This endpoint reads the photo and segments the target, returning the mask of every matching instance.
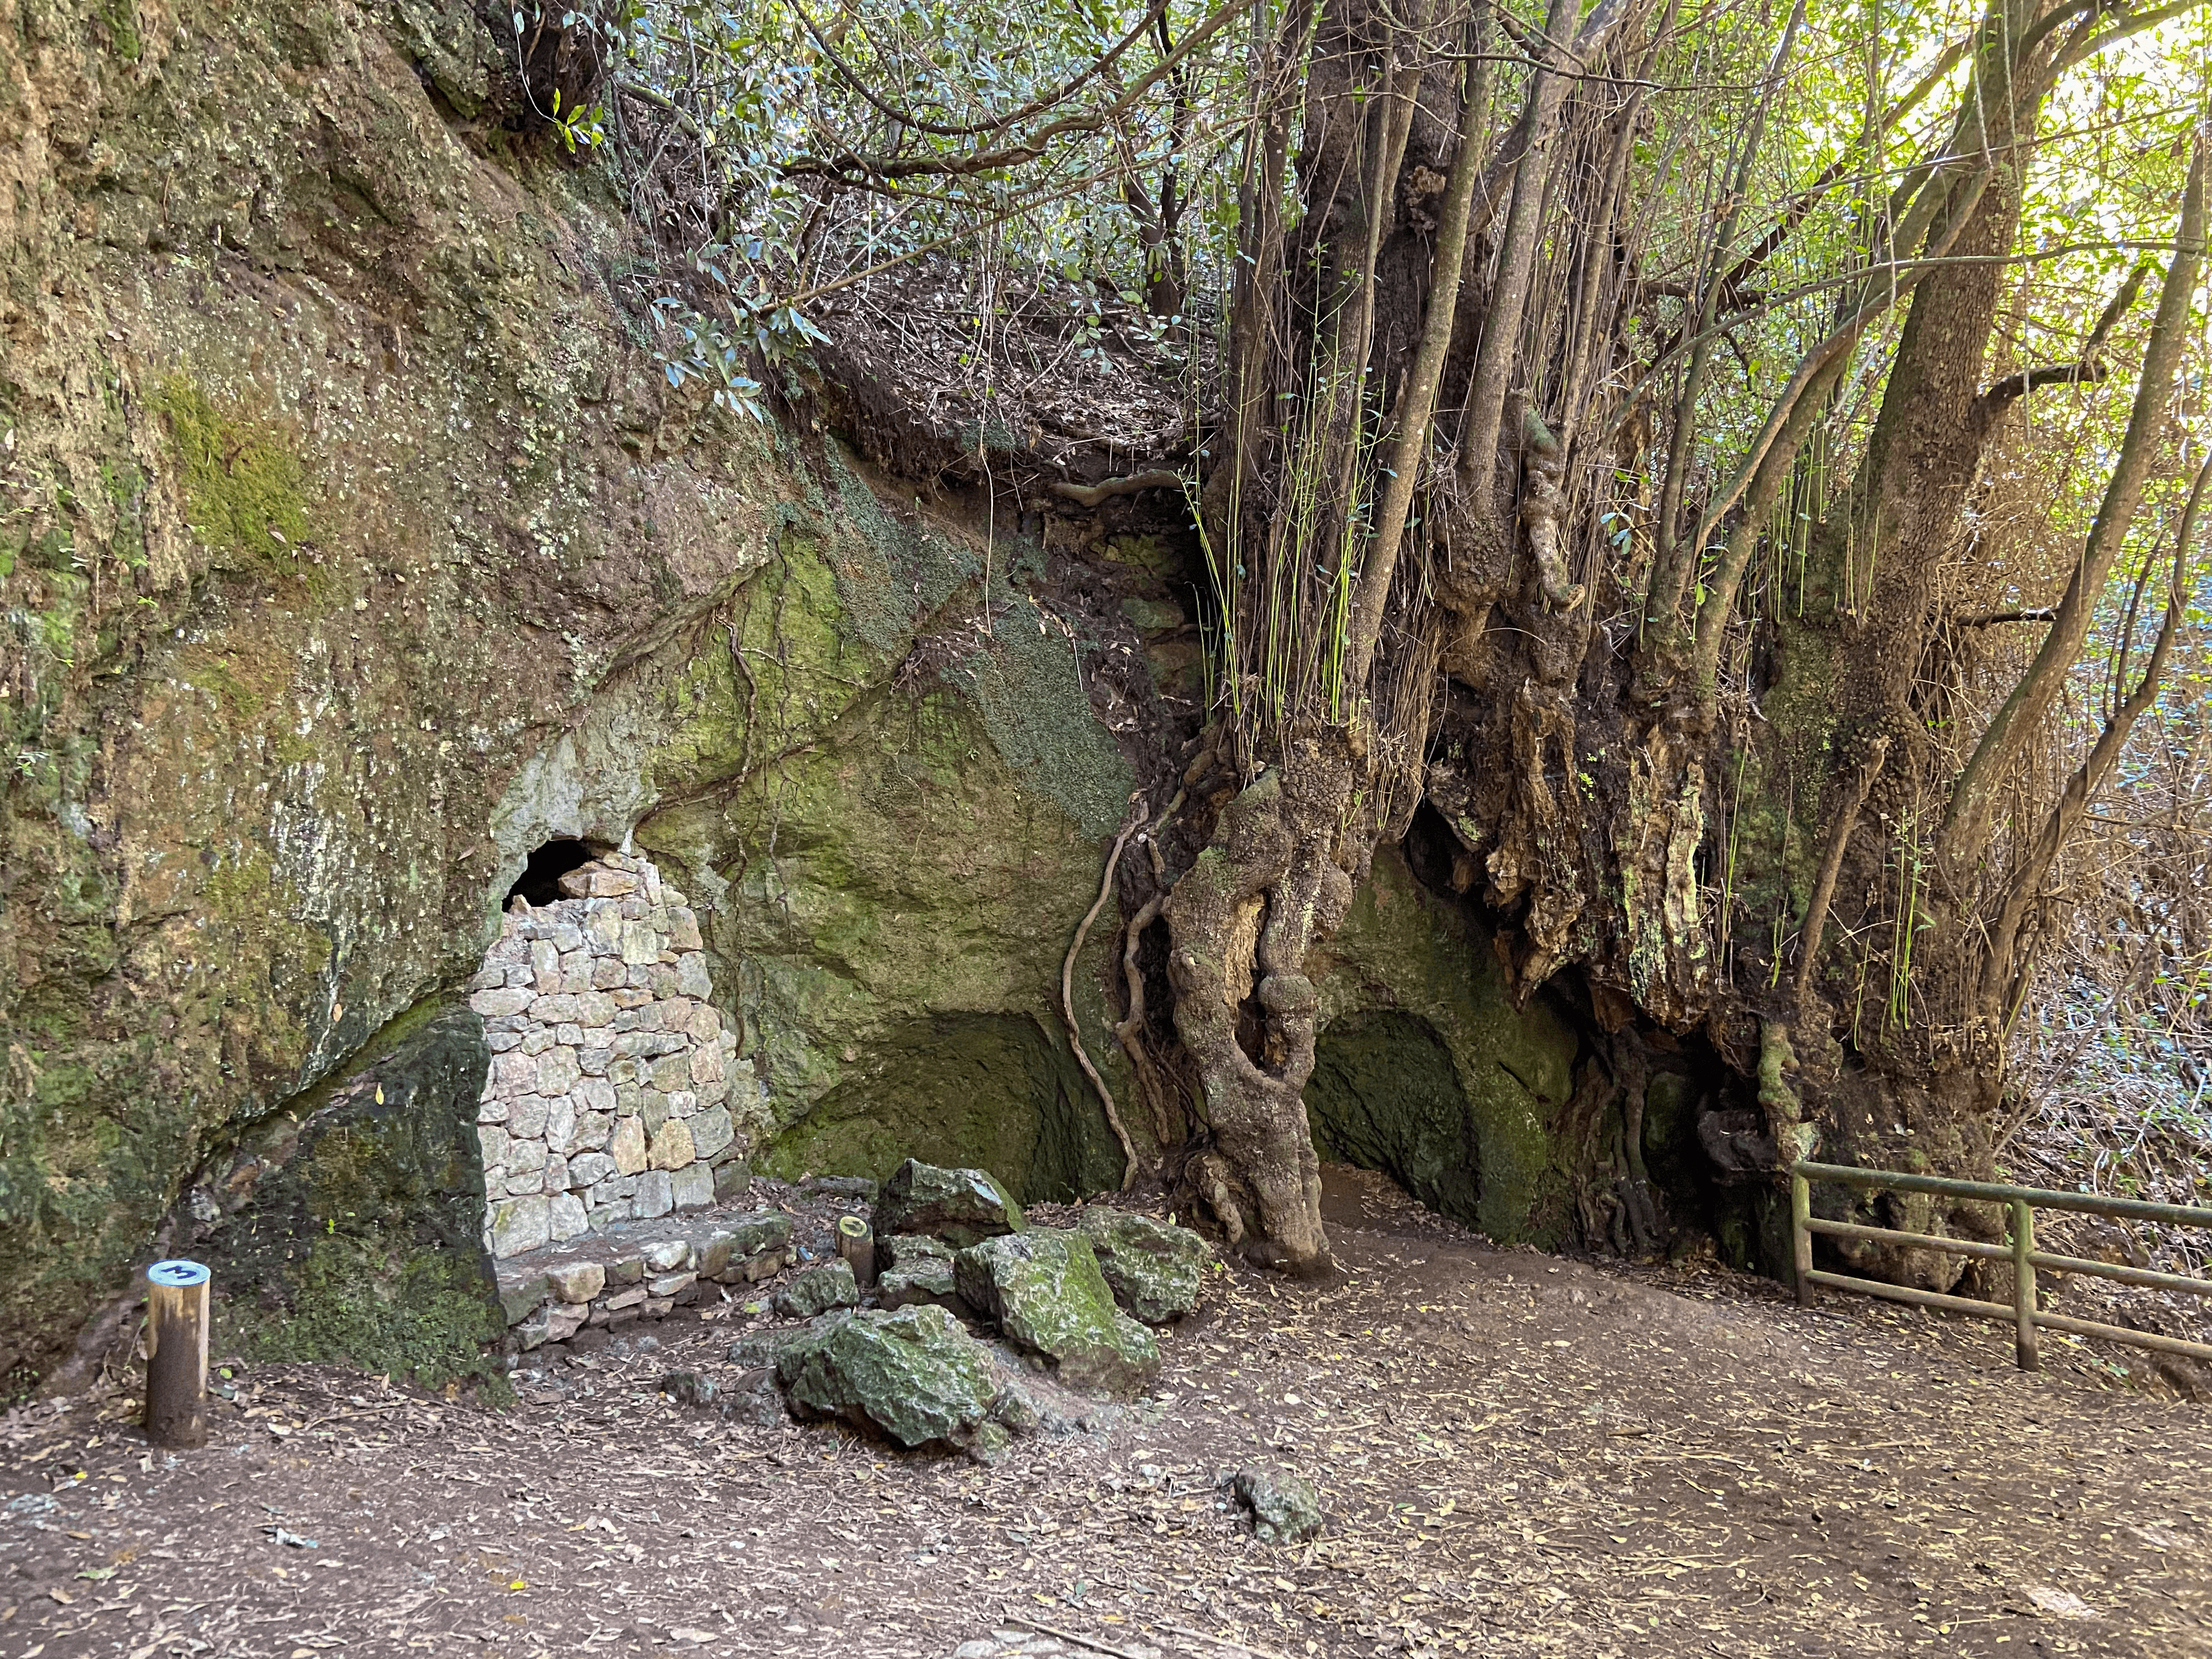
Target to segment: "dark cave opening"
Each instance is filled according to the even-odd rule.
[[[535,908],[550,905],[562,897],[558,886],[559,878],[592,860],[598,854],[582,841],[571,838],[558,838],[547,842],[530,854],[524,870],[508,890],[503,906],[510,906],[519,896]]]

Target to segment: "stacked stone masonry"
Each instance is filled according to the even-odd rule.
[[[561,877],[562,900],[537,908],[518,896],[471,988],[471,1005],[483,1019],[493,1057],[477,1115],[487,1194],[486,1246],[502,1260],[628,1222],[708,1206],[744,1184],[743,1147],[734,1128],[732,1097],[751,1082],[750,1069],[735,1063],[736,1039],[714,1006],[698,921],[684,896],[641,857],[611,853]]]
[[[712,1287],[756,1283],[780,1271],[788,1260],[792,1217],[776,1211],[741,1209],[732,1206],[693,1216],[614,1224],[607,1231],[501,1261],[496,1265],[499,1291],[515,1346],[525,1351],[567,1340],[590,1326],[617,1331],[632,1322],[659,1320],[674,1310],[721,1295]]]

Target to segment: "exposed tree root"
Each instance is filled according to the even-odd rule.
[[[1061,1009],[1073,1053],[1097,1091],[1109,1122],[1125,1155],[1123,1191],[1134,1184],[1139,1162],[1139,1156],[1123,1123],[1109,1087],[1091,1060],[1083,1043],[1073,1000],[1073,975],[1075,963],[1091,930],[1113,890],[1121,858],[1129,839],[1144,820],[1144,803],[1140,800],[1117,836],[1107,860],[1097,896],[1079,923],[1063,963],[1060,978]]]

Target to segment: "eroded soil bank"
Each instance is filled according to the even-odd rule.
[[[121,1399],[10,1416],[0,1497],[0,1649],[23,1656],[465,1652],[848,1654],[937,1659],[1026,1622],[1127,1652],[1182,1656],[1433,1654],[1803,1655],[2212,1652],[2211,1425],[2202,1408],[2105,1389],[2061,1355],[2051,1376],[2022,1378],[1992,1332],[1861,1304],[1800,1312],[1769,1285],[1705,1266],[1635,1269],[1491,1248],[1369,1176],[1333,1170],[1330,1221],[1347,1277],[1318,1290],[1241,1273],[1218,1274],[1197,1316],[1163,1339],[1167,1364],[1154,1399],[1061,1437],[1024,1440],[997,1466],[902,1455],[831,1428],[739,1427],[666,1401],[654,1387],[671,1369],[725,1370],[730,1321],[662,1328],[658,1344],[520,1377],[520,1403],[495,1413],[325,1367],[270,1366],[246,1372],[204,1452],[150,1458]],[[1291,1549],[1255,1543],[1213,1486],[1218,1471],[1262,1458],[1310,1474],[1330,1510],[1322,1537]]]

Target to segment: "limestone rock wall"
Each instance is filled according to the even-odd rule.
[[[537,908],[518,896],[471,987],[471,1006],[483,1018],[491,1060],[477,1115],[487,1200],[485,1245],[502,1260],[634,1218],[651,1219],[714,1202],[718,1170],[734,1185],[744,1176],[730,1102],[743,1114],[758,1091],[751,1066],[736,1062],[737,1037],[717,1010],[697,917],[685,897],[645,858],[611,853],[560,878],[564,898]]]

